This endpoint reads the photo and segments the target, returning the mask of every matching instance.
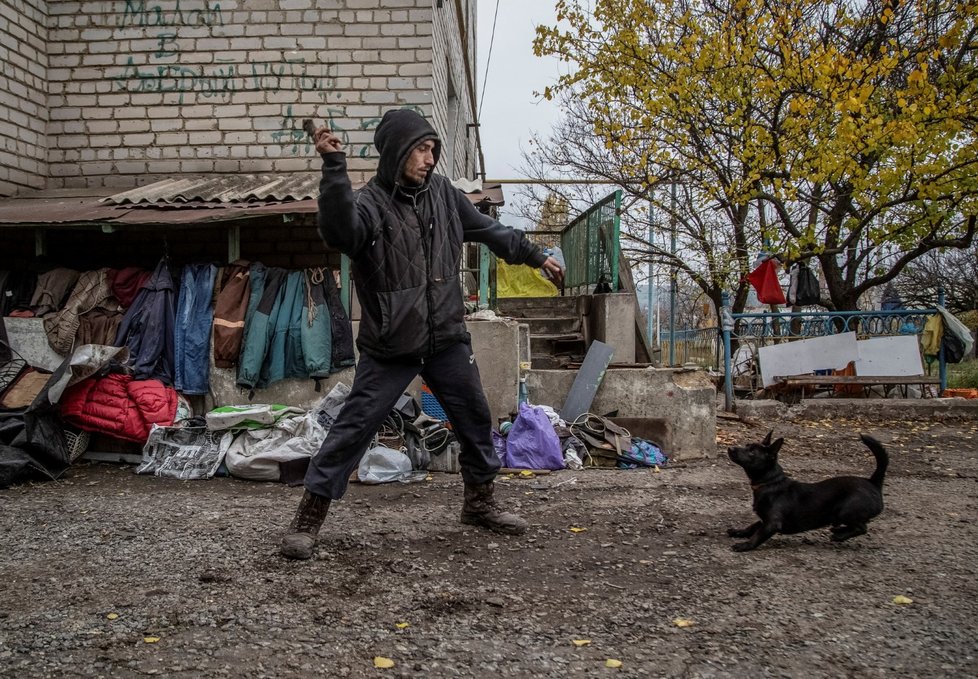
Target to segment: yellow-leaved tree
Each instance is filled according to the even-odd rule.
[[[721,289],[736,289],[734,310],[742,307],[748,293],[743,279],[761,246],[789,261],[817,259],[827,286],[827,308],[856,309],[861,294],[892,279],[910,261],[935,248],[968,246],[973,239],[978,211],[978,70],[978,2],[974,1],[690,0],[559,0],[555,27],[538,26],[534,49],[538,55],[553,55],[567,63],[567,73],[543,92],[566,103],[569,118],[540,149],[544,161],[613,179],[637,198],[650,199],[658,214],[669,215],[681,238],[677,256],[633,234],[640,246],[631,250],[683,269],[718,305]],[[676,197],[660,189],[675,184]]]

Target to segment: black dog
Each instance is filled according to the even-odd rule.
[[[841,541],[867,533],[867,521],[880,514],[883,508],[882,487],[889,457],[880,442],[864,434],[860,438],[875,456],[877,468],[869,479],[850,476],[835,477],[815,483],[802,483],[790,479],[778,464],[777,455],[783,443],[783,437],[771,442],[771,431],[762,442],[727,449],[730,459],[746,471],[753,491],[753,510],[761,519],[745,529],[728,529],[728,536],[749,539],[733,545],[733,551],[746,551],[756,548],[776,533],[793,534],[831,525],[832,540]]]

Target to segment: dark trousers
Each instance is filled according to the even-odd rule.
[[[465,482],[479,484],[493,480],[501,465],[491,442],[491,415],[470,343],[458,343],[421,362],[379,361],[364,353],[360,354],[352,387],[320,450],[311,460],[304,481],[305,488],[312,493],[338,500],[346,491],[348,480],[389,413],[412,380],[420,374],[444,408],[459,442],[461,474]]]

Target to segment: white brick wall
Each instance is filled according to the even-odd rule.
[[[49,116],[44,115],[45,102],[31,100],[46,120],[33,133],[40,145],[50,138],[47,160],[50,187],[129,187],[171,174],[221,172],[286,172],[318,169],[319,161],[301,128],[303,118],[329,119],[347,142],[351,171],[356,181],[371,176],[376,165],[371,132],[386,108],[410,105],[431,116],[440,134],[447,134],[445,64],[450,62],[464,121],[471,122],[453,0],[436,9],[436,0],[179,0],[48,0],[46,19],[36,8],[37,26],[47,28]],[[456,154],[454,166],[440,169],[451,176],[473,175],[475,153],[469,152],[470,168],[465,168],[465,153]],[[0,0],[5,18],[43,0]],[[35,48],[45,44],[41,33],[23,42],[25,60],[28,43]],[[43,86],[47,64],[38,63],[35,81]],[[43,146],[25,151],[25,156],[45,159]],[[9,180],[10,168],[0,172],[0,191]],[[22,109],[18,134],[32,117]],[[0,123],[18,124],[9,116],[0,116]],[[439,58],[443,64],[439,73],[432,63]]]
[[[410,15],[416,23],[418,37],[405,37],[399,39],[405,47],[428,37],[423,34],[429,30],[434,30],[430,50],[419,44],[414,51],[418,56],[417,63],[406,63],[400,66],[399,76],[412,79],[432,94],[433,118],[443,140],[443,147],[440,171],[454,179],[461,177],[474,178],[479,170],[474,129],[467,126],[476,122],[476,116],[472,108],[462,49],[468,50],[470,67],[475,69],[475,3],[471,0],[461,0],[463,12],[468,12],[465,31],[468,45],[461,45],[462,34],[454,0],[446,0],[441,8],[411,10]],[[419,66],[431,62],[432,70],[425,74]],[[406,93],[409,99],[415,93]],[[474,73],[471,82],[476,83]]]
[[[474,134],[466,126],[474,121],[454,0],[387,0],[0,0],[0,52],[5,66],[0,77],[0,196],[42,187],[128,187],[178,173],[245,172],[286,172],[318,169],[319,161],[301,128],[302,118],[328,119],[346,142],[354,181],[367,179],[375,169],[373,129],[388,107],[411,106],[430,116],[451,152],[443,154],[439,171],[452,177],[474,176],[478,168]],[[468,18],[470,64],[474,64],[474,0],[461,1]],[[456,93],[450,110],[449,89]]]
[[[48,65],[48,58],[43,46],[47,39],[46,0],[0,0],[0,61],[3,65],[0,75],[0,196],[8,196],[25,191],[44,188],[48,171],[46,163],[47,147],[46,127],[48,118],[46,84]]]

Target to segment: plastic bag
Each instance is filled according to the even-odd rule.
[[[523,403],[519,407],[519,415],[509,431],[506,440],[506,456],[502,463],[507,467],[526,469],[544,469],[555,470],[564,469],[565,465],[559,439],[546,413],[542,408]]]
[[[230,430],[211,431],[204,427],[161,427],[154,424],[142,452],[142,462],[136,470],[136,474],[149,474],[186,480],[205,479],[213,477],[223,461],[234,437]]]
[[[365,484],[379,484],[397,481],[407,482],[424,480],[427,476],[427,471],[413,471],[411,459],[404,452],[383,446],[375,446],[366,452],[360,462],[358,470],[358,479]]]
[[[510,265],[499,259],[496,264],[497,288],[497,297],[501,298],[524,297],[553,297],[558,295],[559,291],[553,283],[542,276],[539,270],[520,264]]]

